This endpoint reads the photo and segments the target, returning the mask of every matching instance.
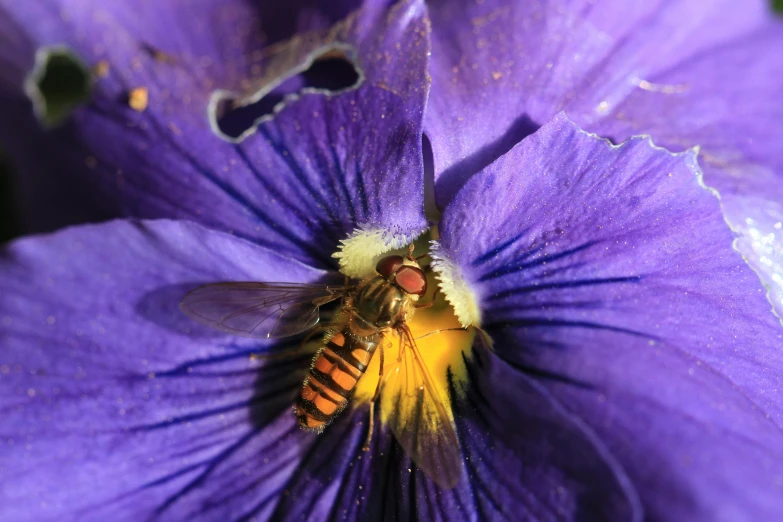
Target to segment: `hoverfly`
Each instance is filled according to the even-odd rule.
[[[408,325],[416,308],[432,305],[416,304],[427,291],[427,279],[410,246],[407,256],[393,255],[382,258],[376,265],[376,273],[353,285],[341,286],[293,283],[225,282],[200,286],[186,295],[179,306],[186,315],[204,324],[227,333],[256,338],[282,338],[312,330],[320,321],[319,308],[324,305],[342,298],[342,305],[326,332],[322,346],[315,356],[294,410],[299,425],[304,429],[320,433],[347,405],[354,389],[377,350],[380,358],[379,381],[371,402],[367,444],[371,440],[375,402],[385,388],[383,403],[388,422],[396,439],[421,470],[442,487],[455,487],[461,472],[461,454],[454,424],[430,376]],[[399,354],[390,371],[384,368],[384,340],[397,334],[400,347]],[[414,401],[414,406],[405,410],[399,406],[406,401]]]

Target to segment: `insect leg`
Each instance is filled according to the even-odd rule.
[[[378,383],[376,387],[376,390],[372,399],[372,402],[375,403],[379,396],[383,380],[384,370],[384,353],[383,346],[379,345],[379,379]]]
[[[470,331],[466,328],[459,327],[457,328],[451,328],[441,329],[435,330],[421,336],[415,338],[414,340],[418,340],[433,335],[444,332],[455,331],[461,331],[465,332]]]
[[[374,401],[370,403],[369,415],[369,419],[368,434],[364,445],[362,449],[364,451],[370,451],[370,443],[372,438],[374,425],[374,413],[375,403]]]
[[[399,342],[398,357],[397,362],[399,363],[402,361],[404,344],[403,343],[403,338],[402,327],[398,328],[398,336]]]
[[[345,293],[343,293],[343,294],[341,297],[341,302],[340,307],[342,310],[345,306]],[[349,282],[349,279],[347,275],[344,278],[344,282],[345,286],[348,286]]]
[[[363,449],[365,451],[369,451],[373,433],[374,425],[374,413],[375,405],[379,396],[383,381],[384,367],[384,353],[383,346],[379,345],[378,349],[380,350],[379,357],[380,357],[379,362],[380,362],[379,369],[379,378],[376,390],[370,404],[369,419],[369,425],[368,434]]]
[[[467,332],[472,328],[478,331],[480,335],[481,340],[484,346],[491,350],[494,350],[493,345],[492,339],[486,331],[480,327],[473,325],[463,328],[455,328],[441,329],[435,330],[414,339],[417,340],[433,335],[444,332],[453,331],[462,331]]]

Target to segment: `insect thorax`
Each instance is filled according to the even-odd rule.
[[[394,325],[404,317],[407,302],[406,293],[380,276],[375,276],[361,283],[353,297],[352,304],[355,320],[362,329],[372,327],[376,330],[387,328]]]

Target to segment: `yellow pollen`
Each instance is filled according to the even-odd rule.
[[[147,87],[137,87],[132,89],[131,89],[128,95],[128,105],[133,109],[139,112],[143,111],[147,108],[149,100],[149,95]]]

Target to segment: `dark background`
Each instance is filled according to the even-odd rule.
[[[0,149],[0,244],[18,233],[18,223],[15,221],[12,207],[13,201],[11,191],[11,183],[10,166]]]
[[[9,162],[7,157],[0,149],[0,243],[5,241],[18,235],[20,231],[20,224],[14,216],[12,181],[12,167]],[[783,13],[783,0],[772,0],[773,8],[779,12]],[[778,48],[770,52],[781,52]]]

